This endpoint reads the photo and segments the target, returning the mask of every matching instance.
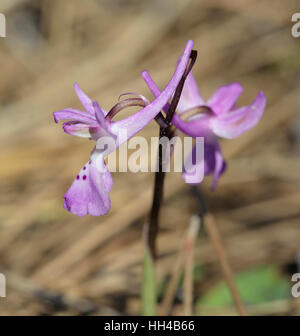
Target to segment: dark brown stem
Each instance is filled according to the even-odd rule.
[[[164,185],[165,173],[162,168],[163,168],[163,163],[166,156],[166,147],[159,144],[158,161],[158,170],[155,175],[154,191],[153,196],[152,207],[150,213],[148,232],[145,233],[148,237],[148,243],[151,255],[154,260],[156,259],[156,240],[159,228],[159,217],[160,209],[163,199],[163,193]],[[170,140],[173,136],[173,131],[171,127],[164,128],[160,126],[159,139],[160,139],[166,136]]]
[[[145,225],[144,232],[145,236],[146,244],[149,248],[152,259],[155,260],[157,255],[156,242],[159,229],[159,219],[160,209],[162,204],[163,198],[163,193],[165,174],[163,170],[163,165],[166,159],[166,152],[168,149],[160,144],[158,154],[158,170],[155,175],[154,191],[153,196],[152,207],[150,213],[149,223]],[[170,141],[174,135],[174,130],[171,123],[174,114],[176,109],[183,89],[184,83],[196,60],[197,56],[197,51],[192,50],[190,57],[190,61],[186,69],[184,74],[177,87],[172,100],[170,106],[167,116],[165,119],[165,124],[160,123],[160,128],[159,137],[160,141],[163,137],[167,137]]]

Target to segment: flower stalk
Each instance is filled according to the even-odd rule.
[[[142,315],[154,315],[156,311],[156,304],[157,298],[155,269],[154,265],[157,255],[157,238],[159,230],[159,219],[160,211],[163,200],[163,192],[164,188],[165,172],[163,168],[165,162],[169,159],[167,156],[167,148],[161,145],[161,141],[160,140],[158,151],[158,170],[155,175],[153,198],[152,205],[148,221],[145,222],[143,233],[144,239],[143,281],[142,284]],[[166,113],[166,118],[160,113],[156,119],[155,119],[159,125],[159,140],[166,137],[170,140],[174,137],[175,130],[171,122],[180,98],[183,89],[184,83],[196,60],[197,56],[197,51],[192,50],[190,56],[190,61],[175,91],[171,104],[167,104],[164,109]]]
[[[163,193],[165,174],[163,167],[164,163],[169,159],[167,156],[167,149],[160,144],[158,151],[158,170],[155,175],[154,190],[151,211],[150,210],[149,222],[146,222],[144,230],[145,245],[148,246],[152,259],[155,260],[157,256],[156,242],[159,229],[159,216],[163,198]],[[166,110],[167,114],[164,123],[158,122],[160,126],[159,136],[159,140],[166,137],[170,140],[174,137],[175,130],[172,124],[172,119],[176,110],[183,88],[186,78],[192,69],[197,57],[197,51],[192,50],[190,56],[190,61],[177,87],[170,105],[167,105]]]

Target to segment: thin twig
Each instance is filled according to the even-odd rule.
[[[238,313],[242,316],[246,316],[247,314],[243,303],[235,283],[233,273],[230,266],[219,232],[212,214],[208,212],[205,200],[203,196],[198,187],[194,186],[192,189],[193,194],[201,206],[201,210],[200,217],[202,217],[204,224],[209,236],[216,251],[221,267],[221,268],[230,291]]]
[[[247,314],[243,303],[236,285],[232,271],[225,251],[221,238],[214,219],[213,214],[207,213],[204,217],[204,225],[208,233],[214,247],[217,253],[218,258],[226,281],[231,292],[236,308],[238,312],[241,316],[246,316]]]
[[[172,304],[173,304],[176,293],[181,275],[184,267],[187,263],[193,266],[188,268],[193,270],[195,241],[199,231],[200,227],[200,217],[196,215],[192,217],[190,223],[187,235],[183,240],[178,251],[175,264],[171,273],[171,277],[168,283],[159,311],[160,315],[169,315],[171,311]],[[187,295],[184,292],[184,297],[192,298],[193,296],[192,292],[187,288],[193,288],[187,282],[187,277],[185,277],[185,282],[184,286],[185,290],[190,291]],[[192,302],[192,300],[188,298],[187,302]],[[189,278],[188,282],[190,283],[191,277],[188,276]],[[186,266],[185,273],[188,271]],[[192,253],[189,253],[191,249],[192,247]],[[192,260],[192,263],[187,261]],[[185,260],[187,260],[186,264],[185,265]],[[192,309],[188,310],[192,312]]]
[[[186,258],[184,274],[184,312],[186,316],[191,316],[193,313],[193,277],[194,265],[195,247],[195,243],[199,232],[200,226],[200,219],[198,215],[191,217],[189,228],[186,239],[186,244],[185,248]]]
[[[184,250],[183,245],[179,250],[176,262],[172,271],[171,277],[168,284],[159,312],[161,316],[169,315],[171,311],[172,305],[174,301],[180,278],[184,264]]]

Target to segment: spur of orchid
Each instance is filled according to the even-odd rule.
[[[254,100],[250,105],[238,108],[236,106],[236,101],[243,91],[242,86],[238,83],[234,83],[219,87],[214,94],[205,102],[200,94],[198,87],[192,73],[190,73],[186,79],[180,99],[177,108],[178,113],[175,113],[172,120],[174,126],[185,134],[192,137],[204,137],[204,174],[207,175],[213,174],[212,190],[215,189],[219,178],[226,168],[226,163],[223,157],[218,137],[228,139],[232,139],[238,137],[256,125],[261,118],[264,112],[266,104],[266,99],[263,91],[260,91]],[[186,183],[197,184],[202,181],[202,175],[188,172],[191,165],[201,165],[200,161],[196,162],[197,158],[195,146],[189,155],[185,165],[186,170],[183,171],[183,178]],[[160,91],[146,70],[142,75],[149,88],[155,97],[159,96]],[[199,172],[202,170],[195,170]]]
[[[174,73],[171,79],[165,88],[154,100],[149,103],[144,98],[134,99],[125,106],[144,106],[141,110],[130,116],[124,119],[117,121],[112,120],[115,115],[119,110],[120,104],[115,105],[109,112],[103,110],[96,101],[93,102],[75,83],[75,91],[85,111],[81,111],[69,108],[60,111],[54,112],[54,118],[55,122],[62,120],[68,120],[63,123],[63,129],[66,133],[81,137],[85,137],[97,141],[103,137],[109,137],[115,141],[115,149],[128,140],[141,130],[157,116],[175,92],[187,68],[192,50],[193,45],[193,41],[188,41],[186,45],[183,53],[178,62]],[[64,196],[64,208],[74,214],[80,216],[84,216],[89,214],[95,216],[100,216],[108,213],[111,204],[109,194],[113,184],[112,176],[106,166],[104,158],[111,153],[95,146],[88,161],[79,172],[70,188]],[[118,135],[126,134],[125,138]]]

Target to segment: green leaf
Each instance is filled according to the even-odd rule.
[[[245,304],[255,304],[288,298],[290,294],[290,284],[287,278],[281,275],[275,266],[266,266],[253,269],[237,274],[235,277],[238,289]],[[233,304],[231,296],[226,284],[223,280],[198,301],[199,307],[204,306],[208,307],[225,306],[229,306]]]
[[[144,247],[143,268],[142,292],[142,316],[154,316],[156,312],[157,294],[156,278],[154,264],[150,254],[149,249]]]

